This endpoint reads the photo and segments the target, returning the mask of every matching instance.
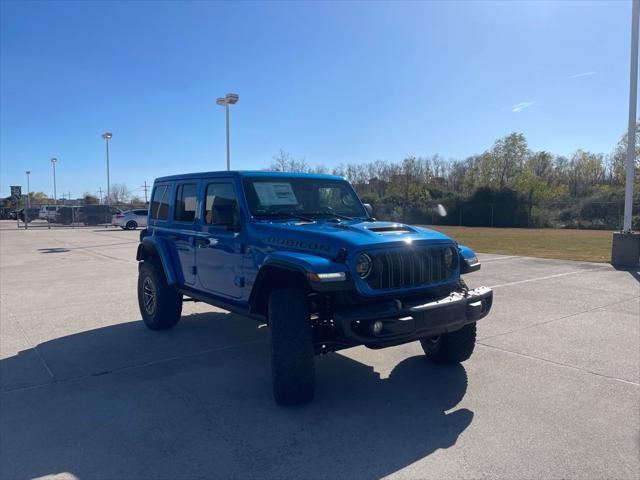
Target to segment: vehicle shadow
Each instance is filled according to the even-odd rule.
[[[272,400],[267,329],[256,329],[256,323],[231,314],[209,313],[186,316],[177,328],[169,332],[149,332],[137,320],[51,340],[0,361],[0,371],[4,389],[0,417],[0,478],[30,478],[66,472],[80,479],[103,478],[379,478],[407,467],[417,468],[410,477],[426,477],[430,473],[416,464],[437,450],[451,447],[473,420],[473,413],[464,407],[450,412],[464,397],[467,387],[467,373],[462,365],[443,367],[431,365],[422,355],[409,357],[396,364],[388,377],[383,379],[372,367],[340,353],[317,357],[317,391],[314,403],[297,407],[279,408]],[[56,378],[54,383],[42,369],[37,356],[41,357]]]

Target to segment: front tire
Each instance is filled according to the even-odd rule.
[[[140,311],[144,322],[147,327],[152,330],[164,330],[169,329],[175,326],[181,318],[182,302],[182,295],[168,284],[161,266],[149,261],[144,261],[140,268],[138,282],[138,299]]]
[[[447,333],[434,337],[424,338],[420,340],[423,350],[428,359],[439,364],[453,364],[460,363],[470,358],[474,349],[476,338],[476,322],[464,326],[462,329],[456,331]]]
[[[302,290],[297,288],[284,288],[272,292],[269,298],[268,316],[271,341],[271,353],[273,394],[277,403],[281,405],[292,405],[310,402],[314,398],[315,382],[315,373],[313,339],[306,293]]]

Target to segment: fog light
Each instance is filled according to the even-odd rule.
[[[370,324],[370,326],[371,330],[374,335],[376,335],[380,334],[383,328],[383,322],[379,320],[377,320]]]

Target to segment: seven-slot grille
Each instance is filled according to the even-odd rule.
[[[450,278],[457,267],[458,257],[457,252],[450,246],[428,247],[414,247],[402,248],[375,253],[367,253],[373,261],[372,271],[365,280],[371,289],[384,289],[407,288],[443,282]],[[447,250],[452,253],[451,257],[451,264],[447,266]]]

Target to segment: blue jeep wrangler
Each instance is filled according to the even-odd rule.
[[[462,362],[471,356],[476,339],[476,321],[487,315],[492,305],[492,291],[485,287],[469,290],[459,275],[481,268],[474,251],[433,230],[399,223],[375,221],[370,205],[363,205],[349,182],[337,176],[264,172],[208,172],[159,178],[154,182],[147,229],[142,231],[136,258],[139,262],[138,299],[143,320],[151,330],[169,329],[179,322],[184,298],[204,302],[269,324],[274,397],[279,404],[308,403],[314,396],[314,355],[361,345],[376,349],[419,340],[428,359],[438,363]]]

